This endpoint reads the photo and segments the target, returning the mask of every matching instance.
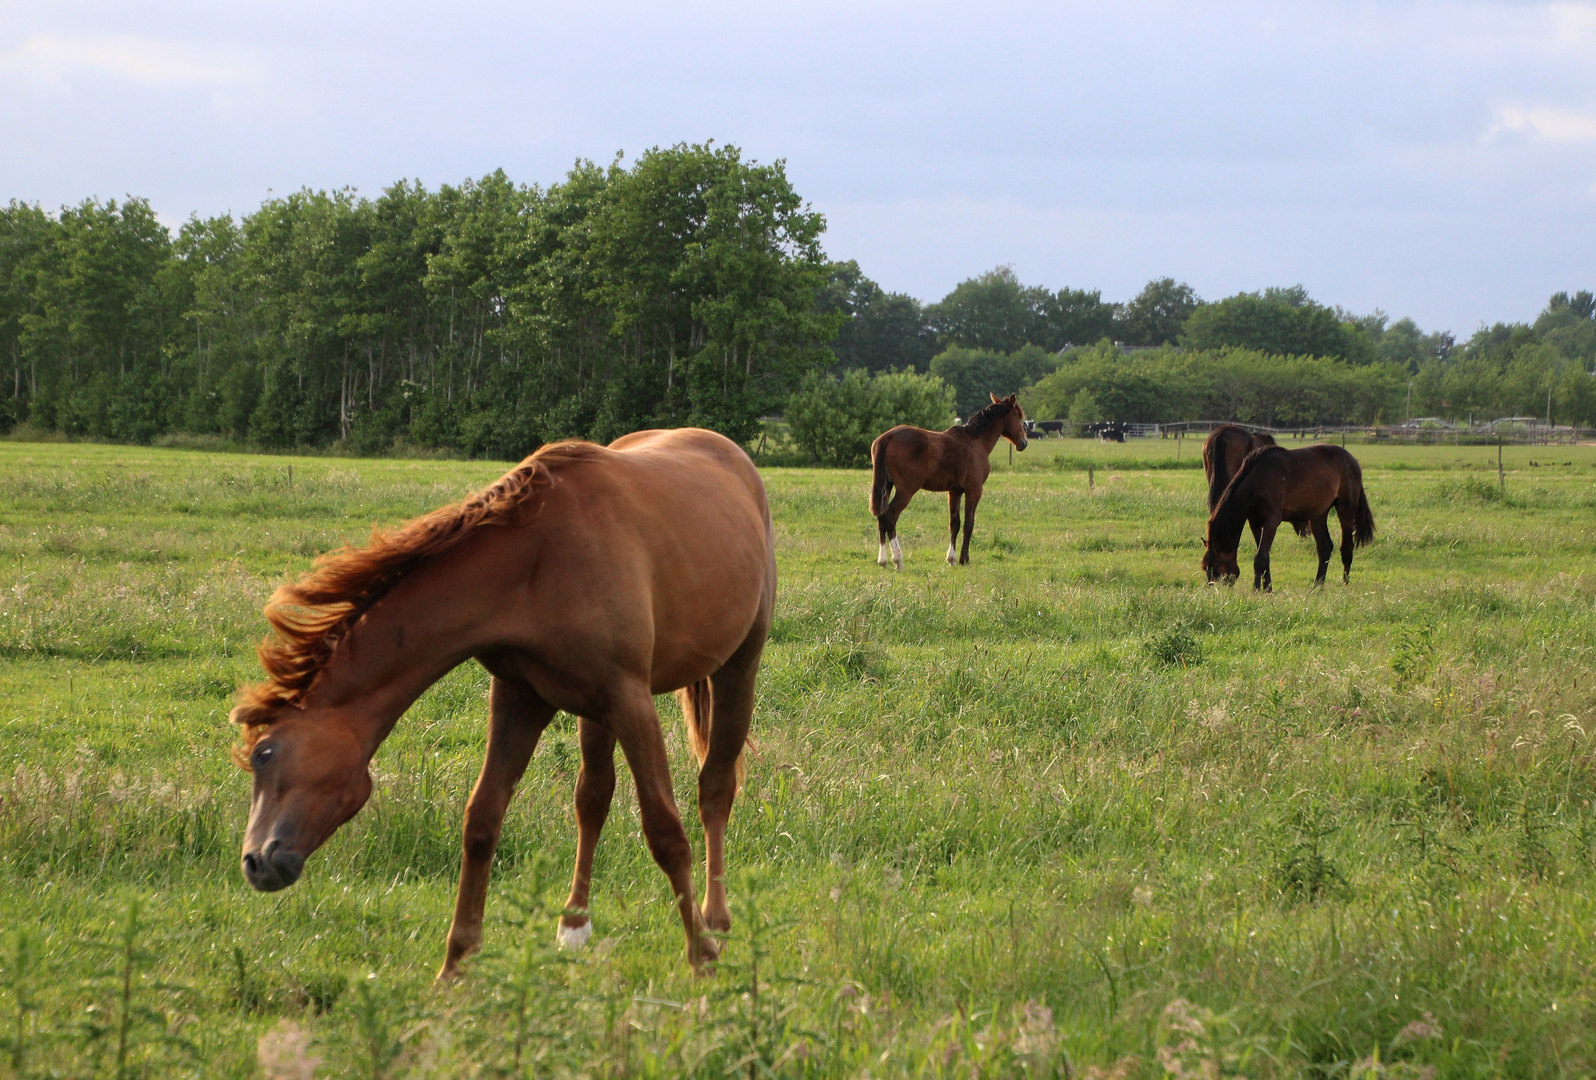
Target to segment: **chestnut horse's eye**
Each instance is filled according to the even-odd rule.
[[[251,768],[258,768],[268,763],[273,755],[275,747],[269,745],[265,745],[257,748],[251,756]]]

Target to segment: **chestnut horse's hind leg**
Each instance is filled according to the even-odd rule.
[[[446,958],[437,978],[442,982],[458,975],[461,960],[479,946],[492,858],[498,842],[504,816],[516,786],[555,710],[541,699],[529,686],[493,677],[490,694],[490,725],[485,762],[466,808],[461,876],[455,911],[447,937]]]
[[[688,960],[695,969],[716,958],[720,945],[706,934],[702,915],[695,904],[690,845],[676,805],[660,722],[646,682],[629,690],[619,689],[616,704],[604,719],[620,744],[635,781],[643,833],[654,859],[668,878],[686,932]]]
[[[1329,532],[1327,512],[1311,521],[1312,531],[1316,544],[1318,561],[1315,584],[1320,586],[1324,584],[1329,561],[1334,551],[1334,545]]]
[[[581,753],[581,765],[575,787],[574,804],[579,830],[576,860],[570,893],[565,905],[567,913],[562,915],[557,927],[557,944],[567,948],[579,948],[586,944],[593,930],[588,913],[592,868],[596,847],[610,808],[616,781],[613,757],[615,738],[610,732],[587,718],[578,718],[578,735]]]
[[[963,493],[955,489],[948,493],[950,521],[950,538],[946,556],[949,565],[956,565],[958,561],[958,554],[957,545],[961,525],[960,504]]]
[[[706,848],[706,882],[702,913],[707,929],[720,932],[730,929],[731,921],[725,885],[725,831],[740,782],[739,762],[746,746],[755,700],[755,683],[765,635],[762,628],[712,677],[712,717],[708,748],[698,776],[698,801]]]
[[[964,503],[964,520],[962,544],[959,559],[959,564],[968,564],[970,543],[973,531],[976,509],[982,494],[981,490],[977,489],[966,493]]]
[[[901,514],[908,504],[916,490],[906,490],[899,488],[881,517],[880,521],[888,540],[892,560],[898,570],[903,569],[903,554],[896,532],[896,525]]]

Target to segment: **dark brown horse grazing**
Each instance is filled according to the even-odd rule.
[[[1271,589],[1269,552],[1277,529],[1282,521],[1292,524],[1301,536],[1314,535],[1319,561],[1315,585],[1323,585],[1333,548],[1327,521],[1330,508],[1335,508],[1342,527],[1343,582],[1349,581],[1354,548],[1372,541],[1375,526],[1356,459],[1342,448],[1330,445],[1315,445],[1293,450],[1271,445],[1252,452],[1243,462],[1210,515],[1202,565],[1208,580],[1234,581],[1239,575],[1237,555],[1243,526],[1250,526],[1259,549],[1254,561],[1254,588]]]
[[[940,433],[901,424],[878,436],[871,446],[872,472],[869,508],[877,519],[880,544],[877,563],[884,567],[891,561],[901,571],[904,557],[895,532],[898,518],[919,489],[949,493],[950,541],[946,556],[948,564],[967,564],[976,508],[991,470],[990,453],[1000,437],[1006,438],[1020,451],[1027,447],[1023,410],[1014,394],[1002,399],[990,393],[991,403],[965,422]],[[962,548],[958,548],[961,495],[964,501]]]
[[[1202,450],[1202,461],[1209,484],[1208,509],[1212,512],[1237,468],[1252,451],[1276,444],[1272,436],[1265,433],[1253,433],[1237,425],[1225,424],[1215,429],[1205,441]]]
[[[618,742],[635,778],[643,833],[676,898],[694,968],[720,951],[708,932],[729,928],[723,843],[754,703],[755,679],[773,610],[776,578],[771,520],[760,475],[740,447],[713,432],[687,429],[633,433],[606,447],[577,442],[547,445],[482,493],[356,547],[323,556],[308,578],[277,590],[265,612],[275,632],[259,649],[269,682],[243,689],[231,719],[244,726],[245,747],[236,754],[255,776],[241,868],[251,885],[267,892],[293,884],[311,854],[362,807],[372,790],[368,762],[400,716],[423,691],[453,667],[473,657],[492,674],[486,760],[466,809],[462,875],[441,978],[450,978],[480,941],[489,870],[508,803],[544,729],[559,709],[577,715],[582,762],[574,796],[579,836],[573,883],[557,935],[562,944],[583,945],[591,931],[587,909],[594,852],[615,785],[613,750]],[[699,760],[698,801],[708,854],[703,912],[695,906],[690,846],[677,811],[654,694],[679,690],[691,745]]]

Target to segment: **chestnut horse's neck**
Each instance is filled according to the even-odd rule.
[[[982,457],[989,456],[996,444],[1003,436],[1004,421],[999,421],[980,433],[972,433],[967,425],[957,425],[950,431],[966,439],[975,447],[979,448],[979,452]]]
[[[325,708],[359,729],[369,751],[373,753],[410,705],[450,670],[491,646],[488,628],[493,622],[494,609],[507,593],[508,582],[498,587],[482,581],[481,565],[492,560],[471,559],[469,545],[430,558],[397,582],[352,627],[307,692],[304,702],[305,709]]]

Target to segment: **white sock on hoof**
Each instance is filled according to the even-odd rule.
[[[885,567],[889,565],[891,561],[888,546],[884,541],[879,545],[878,560],[878,566]]]
[[[590,919],[578,927],[569,927],[562,920],[557,927],[556,942],[558,947],[564,949],[578,950],[584,947],[590,939],[592,932],[592,924]]]
[[[893,561],[897,569],[901,570],[903,566],[903,556],[900,544],[897,537],[893,537],[890,543]]]
[[[946,555],[947,562],[951,565],[957,565],[957,551],[955,545],[950,542]]]

